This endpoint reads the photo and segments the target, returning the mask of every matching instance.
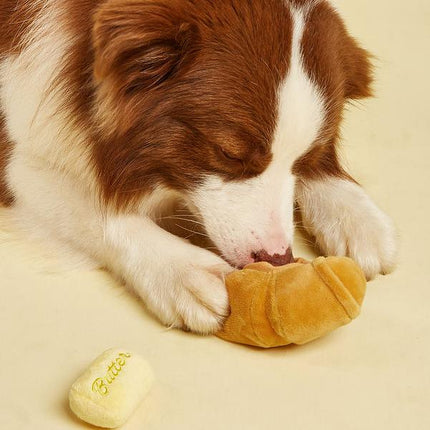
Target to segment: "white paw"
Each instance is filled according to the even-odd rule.
[[[374,278],[379,273],[386,274],[394,269],[396,257],[396,246],[394,229],[390,219],[378,209],[378,212],[374,209],[363,218],[363,213],[357,213],[354,211],[335,224],[324,226],[314,230],[314,234],[318,245],[325,255],[348,256],[355,260],[362,268],[366,276],[369,280]]]
[[[355,260],[362,268],[367,278],[372,279],[380,273],[386,274],[393,270],[396,263],[397,252],[396,235],[394,227],[390,218],[380,210],[358,185],[346,181],[337,180],[329,190],[320,185],[316,198],[310,199],[308,195],[304,200],[305,204],[303,214],[303,221],[306,228],[315,238],[318,246],[325,255],[348,256]],[[308,205],[312,202],[312,206]]]
[[[165,273],[158,278],[159,284],[155,286],[153,293],[145,300],[150,310],[168,327],[180,328],[201,334],[213,334],[220,330],[226,318],[229,314],[229,300],[224,280],[226,275],[233,270],[228,264],[214,255],[207,256],[206,251],[202,250],[203,257],[198,253],[200,258],[189,257],[189,261],[177,261],[165,267]]]

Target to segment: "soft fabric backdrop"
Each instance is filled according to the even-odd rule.
[[[362,316],[351,325],[307,346],[264,351],[226,343],[216,338],[204,338],[165,329],[145,313],[141,304],[104,273],[84,271],[63,274],[34,245],[29,245],[10,227],[5,210],[1,211],[0,244],[0,428],[10,430],[34,429],[67,430],[87,428],[72,417],[67,409],[67,389],[89,361],[106,349],[117,345],[137,350],[152,363],[159,381],[149,400],[125,428],[154,430],[247,429],[359,429],[422,430],[430,428],[429,400],[430,396],[430,310],[429,217],[430,201],[429,89],[430,3],[426,0],[395,1],[387,0],[337,0],[336,4],[345,16],[351,30],[376,56],[377,98],[350,108],[344,128],[344,158],[351,171],[394,219],[398,227],[401,245],[399,269],[393,274],[370,283]],[[298,237],[296,255],[312,255]]]

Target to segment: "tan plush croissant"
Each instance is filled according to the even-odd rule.
[[[248,266],[243,270],[232,273],[226,280],[230,301],[231,313],[222,330],[217,335],[221,338],[229,341],[266,348],[295,344],[304,344],[324,335],[350,322],[359,315],[366,288],[366,280],[360,267],[349,258],[331,257],[325,258],[321,257],[310,263],[302,260],[286,266],[274,267],[267,263],[256,263]]]

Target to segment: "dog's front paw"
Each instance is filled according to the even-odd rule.
[[[397,242],[395,229],[391,219],[383,212],[375,206],[368,212],[368,218],[364,223],[356,227],[351,226],[352,230],[345,233],[348,251],[347,255],[356,260],[363,270],[368,280],[375,278],[379,274],[387,274],[393,271],[395,267],[397,258]],[[362,223],[359,219],[357,223]]]
[[[178,280],[177,291],[175,299],[177,317],[175,322],[179,322],[181,328],[188,329],[196,333],[207,334],[215,333],[221,329],[224,322],[229,313],[229,305],[228,296],[224,280],[224,272],[221,267],[213,266],[201,268],[197,267],[192,267],[185,269]]]
[[[157,297],[151,297],[147,302],[148,306],[166,326],[179,328],[201,334],[213,334],[220,330],[226,318],[229,314],[229,302],[225,282],[225,276],[233,269],[226,263],[211,253],[209,257],[190,259],[190,262],[178,261],[172,263],[170,267],[167,267],[168,277],[158,281],[163,284],[157,286]]]
[[[395,237],[395,232],[391,220],[381,211],[375,207],[364,213],[363,208],[357,212],[355,207],[351,213],[336,224],[315,231],[315,235],[317,243],[321,250],[327,255],[348,256],[355,260],[361,267],[369,281],[379,274],[386,274],[392,271],[395,265],[397,249]]]
[[[397,252],[396,233],[391,219],[374,204],[361,187],[349,181],[332,180],[304,190],[302,197],[303,219],[305,227],[315,238],[318,246],[325,255],[348,256],[355,260],[362,268],[366,276],[370,280],[380,273],[385,274],[393,270],[396,263]]]

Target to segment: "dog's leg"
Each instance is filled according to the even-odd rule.
[[[137,292],[148,306],[166,325],[188,329],[200,333],[211,333],[217,331],[228,314],[228,298],[224,282],[224,275],[233,269],[212,252],[194,246],[160,228],[149,219],[138,216],[120,216],[107,220],[105,227],[105,245],[108,253],[107,260],[108,266],[116,273],[120,274]]]
[[[360,186],[351,180],[334,177],[327,177],[319,179],[311,179],[299,180],[297,188],[297,200],[301,210],[302,218],[305,229],[315,238],[318,246],[325,255],[348,256],[356,260],[362,267],[368,279],[375,277],[379,273],[386,273],[392,270],[395,264],[396,256],[396,236],[392,222],[387,215],[380,210]]]
[[[97,199],[83,192],[84,183],[60,175],[59,171],[53,172],[43,167],[37,168],[17,154],[8,170],[16,199],[14,210],[18,218],[28,227],[63,247],[59,252],[66,251],[70,248],[90,257],[100,265],[106,267],[133,288],[150,309],[165,325],[187,329],[204,334],[217,331],[228,313],[228,298],[224,282],[224,275],[233,269],[213,253],[195,246],[165,231],[148,217],[141,214],[116,215],[97,210]]]

